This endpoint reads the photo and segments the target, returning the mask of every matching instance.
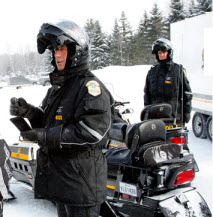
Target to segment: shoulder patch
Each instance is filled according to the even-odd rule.
[[[90,80],[92,81],[87,82],[86,86],[88,89],[88,93],[93,96],[97,96],[101,94],[100,84],[96,81],[94,80]]]

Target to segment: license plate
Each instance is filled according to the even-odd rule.
[[[137,197],[137,190],[136,186],[122,182],[119,183],[120,191],[120,192],[131,196]]]

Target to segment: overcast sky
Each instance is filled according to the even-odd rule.
[[[41,0],[34,1],[26,0],[7,0],[2,2],[1,1],[0,24],[1,29],[0,34],[0,53],[6,52],[11,53],[18,51],[24,51],[28,49],[32,50],[36,45],[36,37],[42,23],[47,22],[53,22],[62,19],[66,19],[71,20],[83,27],[87,19],[91,18],[99,20],[103,30],[111,34],[115,18],[120,18],[122,10],[126,13],[127,18],[134,30],[136,30],[145,10],[148,12],[152,9],[154,2],[157,2],[162,11],[168,11],[170,0],[109,0],[105,1],[99,0],[46,0],[41,1]]]

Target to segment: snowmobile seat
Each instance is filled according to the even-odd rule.
[[[121,147],[117,148],[113,148],[108,150],[105,154],[107,161],[108,164],[115,164],[120,165],[118,164],[123,163],[123,161],[126,157],[130,151],[131,150],[126,147]]]
[[[108,165],[111,164],[115,164],[119,165],[121,163],[128,162],[131,157],[131,152],[133,152],[132,148],[133,138],[135,135],[139,135],[139,140],[137,144],[138,148],[142,146],[144,144],[153,142],[158,141],[164,141],[166,140],[166,136],[165,125],[163,121],[158,119],[156,120],[149,120],[145,121],[132,125],[129,127],[127,127],[126,139],[125,140],[128,147],[121,147],[109,149],[109,150],[105,152],[105,155],[107,159]]]
[[[126,138],[125,142],[126,140],[127,147],[131,149],[133,142],[134,139],[136,134],[138,136],[138,140],[136,145],[140,147],[141,146],[147,143],[149,143],[157,141],[166,141],[166,135],[165,124],[162,120],[158,119],[154,119],[152,120],[146,120],[139,123],[137,123],[133,125],[127,129]]]
[[[159,104],[154,104],[146,106],[142,111],[141,114],[140,118],[141,120],[142,121],[150,119],[163,119],[161,118],[169,119],[173,119],[174,121],[174,117],[172,117],[172,106],[169,104],[165,103],[161,103]]]
[[[116,178],[117,176],[117,172],[119,168],[120,164],[123,164],[125,160],[131,151],[131,150],[126,147],[120,147],[116,148],[112,148],[107,150],[107,152],[105,152],[106,160],[107,158],[108,172],[108,177],[112,177]]]

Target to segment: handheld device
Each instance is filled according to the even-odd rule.
[[[17,128],[20,132],[25,131],[31,130],[32,129],[30,125],[27,123],[23,117],[13,117],[15,118],[11,118],[10,120]]]

